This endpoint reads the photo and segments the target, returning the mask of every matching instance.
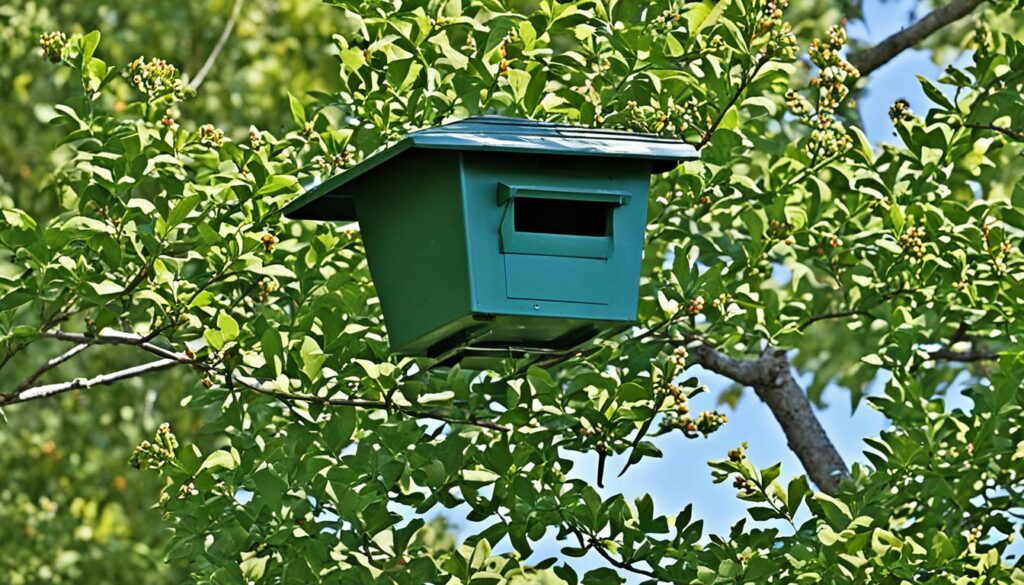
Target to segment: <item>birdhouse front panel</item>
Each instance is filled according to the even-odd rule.
[[[512,153],[498,158],[474,151],[463,156],[467,216],[482,219],[469,225],[470,265],[475,286],[474,309],[484,313],[631,322],[635,319],[643,231],[650,171],[650,162],[625,159],[586,159],[579,157]]]

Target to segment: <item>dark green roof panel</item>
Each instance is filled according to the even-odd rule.
[[[327,179],[299,196],[284,209],[285,216],[294,219],[355,220],[354,208],[349,198],[337,192],[341,187],[390,159],[412,148],[475,151],[520,152],[524,153],[642,159],[652,161],[652,173],[666,172],[676,167],[680,161],[697,159],[698,153],[692,146],[680,140],[658,136],[495,116],[469,117],[452,123],[411,133],[395,144],[369,157],[354,167]],[[330,206],[324,201],[313,204],[322,197],[332,199]]]

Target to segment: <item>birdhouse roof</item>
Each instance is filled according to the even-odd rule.
[[[681,140],[654,135],[592,128],[498,116],[483,116],[463,119],[455,122],[413,132],[393,145],[372,155],[355,166],[329,178],[306,191],[286,206],[284,213],[286,217],[301,219],[337,219],[339,213],[321,209],[315,203],[320,197],[335,195],[341,187],[407,150],[416,148],[473,151],[484,151],[642,159],[652,161],[652,173],[661,173],[675,168],[681,161],[699,158],[695,148]],[[352,204],[335,201],[348,207]]]

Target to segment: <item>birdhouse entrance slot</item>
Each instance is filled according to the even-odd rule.
[[[610,233],[612,211],[615,204],[601,201],[587,201],[523,197],[514,200],[514,229],[519,232],[555,234],[574,236],[605,237]]]

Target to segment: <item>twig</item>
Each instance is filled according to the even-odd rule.
[[[1016,141],[1024,142],[1024,132],[1022,132],[1009,128],[992,124],[980,124],[968,123],[963,126],[974,129],[984,129],[994,131],[1002,134]]]
[[[190,83],[192,88],[198,90],[208,74],[224,47],[234,28],[244,0],[235,0],[231,13],[220,36],[211,52],[202,66]]]
[[[849,61],[865,76],[887,63],[908,48],[923,40],[941,28],[966,16],[986,0],[953,0],[948,4],[936,9],[914,24],[890,36],[876,45],[853,54]]]
[[[0,396],[0,405],[15,404],[48,397],[75,390],[110,384],[122,380],[143,375],[152,372],[178,365],[177,360],[167,359],[163,359],[90,378],[79,378],[66,382],[36,386],[20,391]]]
[[[298,394],[274,389],[268,387],[258,379],[235,374],[233,378],[239,383],[257,392],[285,401],[306,402],[324,405],[354,407],[372,410],[384,410],[400,412],[414,418],[438,420],[450,424],[462,424],[481,427],[504,432],[511,432],[511,428],[502,424],[487,420],[458,418],[437,410],[419,410],[403,407],[398,407],[381,400],[374,400],[350,398],[330,398],[307,394]]]
[[[833,312],[824,313],[810,317],[798,326],[798,331],[803,331],[813,324],[820,321],[832,319],[844,318],[852,316],[863,316],[867,317],[871,316],[870,310],[857,308]],[[872,308],[876,308],[882,304],[905,293],[912,292],[902,287],[895,290],[880,295],[878,303]]]
[[[744,77],[739,86],[735,92],[721,110],[702,137],[697,146],[700,149],[706,146],[730,109],[738,100],[763,67],[770,61],[770,57],[768,53],[763,53],[759,59],[756,65],[749,75]]]
[[[206,369],[209,367],[184,354],[168,350],[149,342],[147,337],[131,333],[110,330],[106,330],[95,336],[56,330],[51,332],[44,332],[40,336],[89,345],[129,345],[138,347],[158,357],[174,360],[179,363]]]
[[[633,563],[620,560],[613,557],[595,537],[591,536],[586,540],[580,530],[574,526],[570,525],[566,522],[568,528],[576,537],[581,548],[585,550],[590,549],[595,551],[609,563],[617,568],[641,575],[653,578],[657,577],[656,572],[636,567]],[[563,522],[565,521],[563,515]]]

